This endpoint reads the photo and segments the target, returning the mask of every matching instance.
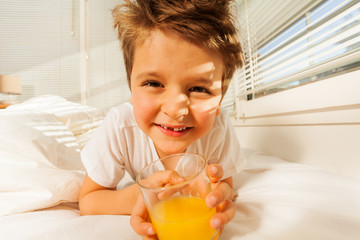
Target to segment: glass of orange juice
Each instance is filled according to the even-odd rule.
[[[155,161],[150,164],[140,171],[136,179],[137,184],[139,185],[149,214],[156,231],[159,240],[215,240],[218,236],[218,231],[210,228],[210,219],[216,212],[216,208],[208,208],[205,202],[205,197],[211,190],[210,182],[206,174],[206,169],[207,163],[205,158],[198,154],[182,153],[168,156]],[[176,176],[179,181],[172,181],[173,178],[167,176]]]

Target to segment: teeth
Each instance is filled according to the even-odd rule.
[[[161,127],[165,129],[169,129],[175,131],[179,132],[177,131],[183,131],[187,129],[187,127],[179,128],[174,128],[174,129],[167,127],[163,125],[160,125]]]
[[[174,131],[182,131],[186,129],[186,127],[182,128],[174,128]]]

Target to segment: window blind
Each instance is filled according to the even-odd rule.
[[[79,6],[77,1],[73,0],[50,0],[46,1],[36,0],[29,1],[25,0],[10,1],[4,0],[0,0],[0,74],[20,76],[22,83],[22,94],[17,98],[20,100],[25,100],[31,97],[46,94],[53,94],[62,96],[70,100],[78,102],[80,101],[79,91],[80,87],[79,70],[79,56],[78,52],[79,46],[78,16]]]
[[[256,36],[259,46],[270,40],[275,36],[291,25],[292,22],[299,16],[303,15],[310,9],[317,5],[322,1],[318,0],[283,0],[285,1],[271,0],[264,1],[258,0],[242,0],[240,4],[240,14],[245,18],[247,14],[248,23],[253,29],[256,33]]]
[[[247,63],[242,74],[239,78],[240,83],[239,96],[248,100],[285,89],[320,79],[335,72],[344,71],[358,67],[360,56],[360,1],[344,1],[334,0],[309,2],[300,6],[296,6],[296,1],[274,1],[272,8],[284,10],[295,8],[285,17],[280,17],[277,11],[265,13],[263,7],[257,8],[259,1],[244,0],[241,4],[245,18],[240,21],[246,26],[244,36],[244,46]],[[269,25],[269,30],[264,29],[265,23],[260,19],[268,19],[268,23],[276,22],[275,26]],[[262,13],[267,16],[260,17]]]
[[[122,102],[130,99],[130,92],[126,78],[126,72],[119,40],[117,38],[117,33],[113,26],[113,21],[111,11],[115,6],[121,3],[117,0],[104,0],[100,1],[88,1],[88,12],[87,16],[88,32],[87,36],[88,38],[88,60],[87,58],[88,70],[88,104],[105,110]]]
[[[0,0],[0,74],[20,76],[22,82],[23,94],[16,98],[21,101],[26,100],[32,97],[47,94],[59,95],[69,100],[83,103],[106,110],[130,98],[130,92],[128,87],[122,53],[116,32],[112,27],[111,9],[122,1],[111,0],[97,1],[53,0],[45,1],[35,0],[31,2],[24,0],[12,1]],[[235,94],[234,82],[232,82],[222,102],[222,106],[228,109],[230,113],[233,111]]]
[[[235,104],[235,92],[234,81],[231,81],[227,91],[223,98],[221,103],[221,107],[226,109],[231,116],[234,112]]]

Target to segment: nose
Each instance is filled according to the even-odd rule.
[[[166,115],[172,118],[176,119],[183,116],[188,115],[189,111],[189,101],[188,97],[185,93],[172,91],[174,92],[172,92],[167,94],[165,98],[163,99],[162,110]]]

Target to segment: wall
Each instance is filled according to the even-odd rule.
[[[242,147],[252,148],[283,158],[289,161],[308,164],[327,169],[340,174],[360,179],[360,70],[355,71],[274,94],[250,101],[239,101],[241,118],[233,120]]]

